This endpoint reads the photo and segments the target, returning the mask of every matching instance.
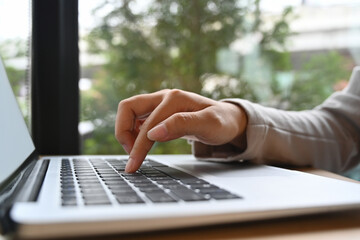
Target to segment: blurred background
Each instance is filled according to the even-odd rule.
[[[79,126],[82,154],[124,154],[123,150],[114,137],[114,124],[118,101],[137,94],[152,92],[165,88],[177,88],[198,93],[214,99],[233,97],[244,98],[264,105],[287,110],[301,110],[314,108],[335,91],[343,89],[346,85],[353,67],[360,64],[360,0],[293,0],[289,1],[273,0],[188,0],[79,0],[79,24],[81,77],[79,81],[81,114]],[[4,61],[13,87],[26,119],[29,119],[29,68],[31,20],[31,1],[17,0],[0,0],[0,54]],[[191,149],[185,140],[180,139],[166,143],[159,143],[152,149],[152,153],[190,153]],[[348,174],[355,178],[354,172],[360,172],[359,168]]]

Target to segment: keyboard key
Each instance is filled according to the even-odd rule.
[[[151,180],[156,182],[160,181],[164,181],[169,180],[167,181],[173,180],[174,180],[174,179],[168,176],[164,176],[162,177],[152,177],[150,178]]]
[[[114,187],[119,186],[129,186],[127,185],[129,184],[124,181],[106,181],[105,184],[110,188],[114,186]]]
[[[142,179],[132,179],[128,181],[132,183],[132,184],[145,183],[153,183],[151,181],[146,178]]]
[[[206,181],[201,179],[195,178],[192,178],[188,179],[180,179],[181,182],[185,184],[191,185],[196,184],[210,184]]]
[[[74,177],[71,175],[67,175],[69,176],[61,176],[61,180],[63,181],[70,180],[68,181],[73,181]]]
[[[94,183],[100,183],[99,179],[96,177],[91,178],[85,177],[87,178],[78,178],[78,183],[82,184],[83,183],[89,183],[87,184]]]
[[[106,195],[105,190],[101,188],[100,190],[100,188],[96,189],[83,189],[85,188],[81,189],[81,192],[85,195]]]
[[[189,189],[180,188],[178,189],[171,189],[171,193],[175,195],[181,199],[185,201],[201,201],[208,200],[206,197],[200,194],[196,193],[193,191]]]
[[[167,167],[167,166],[161,163],[151,160],[147,160],[148,163],[153,167]]]
[[[63,195],[75,195],[75,189],[73,188],[71,189],[62,189],[61,192]]]
[[[74,184],[74,178],[64,179],[60,178],[60,181],[61,185],[72,184]]]
[[[146,192],[146,197],[147,197],[153,202],[159,203],[172,202],[176,202],[176,200],[175,199],[164,192],[148,192],[147,194]]]
[[[236,199],[241,199],[241,197],[231,193],[209,193],[210,197],[217,200]]]
[[[220,188],[216,186],[211,184],[192,184],[191,183],[190,188],[195,189],[218,189]]]
[[[176,189],[179,190],[183,190],[181,189],[185,190],[188,190],[192,192],[194,192],[194,191],[189,189],[185,186],[178,183],[179,184],[175,184],[163,185],[163,188],[172,190]]]
[[[95,177],[97,176],[96,172],[92,171],[88,171],[84,172],[75,172],[75,176],[78,177]]]
[[[161,181],[156,181],[157,184],[164,186],[168,186],[179,185],[183,186],[183,185],[176,181],[172,180],[165,180]]]
[[[98,184],[96,183],[97,184],[91,183],[85,183],[78,186],[82,189],[103,189],[103,187],[99,182]]]
[[[99,173],[99,176],[102,178],[109,178],[113,177],[115,178],[119,178],[123,179],[122,178],[118,173],[114,171],[113,173]]]
[[[184,179],[196,179],[195,177],[182,171],[173,168],[167,167],[155,167],[155,168],[169,176],[177,180]]]
[[[61,189],[75,189],[75,186],[73,182],[69,183],[61,183]]]
[[[140,183],[134,183],[134,186],[138,188],[145,187],[143,188],[156,186],[154,183],[150,182],[142,182]]]
[[[139,187],[139,190],[142,192],[163,192],[164,190],[155,185],[153,186]]]
[[[116,189],[127,188],[131,188],[130,185],[128,185],[125,181],[124,183],[118,184],[112,184],[108,185],[108,188],[111,189]]]
[[[96,171],[100,174],[116,174],[116,171],[110,168],[108,169],[96,169]]]
[[[76,195],[74,194],[70,195],[66,195],[62,194],[61,199],[64,200],[70,200],[75,199],[76,201]]]
[[[134,194],[132,195],[116,196],[116,200],[121,204],[127,204],[140,203],[144,203],[144,201],[137,195]]]
[[[131,188],[121,188],[117,189],[111,189],[111,191],[114,195],[118,196],[122,196],[132,194],[136,194],[136,192]]]
[[[112,203],[109,200],[105,199],[100,199],[92,198],[90,199],[84,200],[84,204],[87,205],[109,205]]]
[[[203,188],[201,189],[197,189],[196,191],[201,193],[203,194],[218,193],[229,193],[228,191],[218,188]]]
[[[167,177],[167,175],[163,173],[158,172],[160,173],[150,173],[144,174],[145,176],[151,179],[151,178],[162,177]]]
[[[163,180],[161,181],[156,181],[156,183],[162,186],[180,185],[178,184],[182,185],[181,184],[176,181],[172,180]]]
[[[107,181],[114,182],[125,182],[124,179],[123,179],[119,176],[105,176],[103,177],[102,175],[101,179],[105,182],[109,182]]]
[[[160,173],[160,171],[153,168],[149,168],[151,169],[144,170],[140,170],[141,173],[146,176],[146,175],[151,174],[155,174]]]
[[[86,175],[76,174],[76,178],[79,179],[85,179],[83,180],[90,179],[98,179],[98,178],[96,174],[88,174]]]
[[[73,199],[63,199],[62,202],[62,206],[76,206],[77,204],[76,198],[71,198]]]

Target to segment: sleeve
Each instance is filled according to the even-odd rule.
[[[225,101],[231,102],[240,106],[245,110],[248,116],[248,125],[246,131],[247,148],[242,151],[234,145],[228,144],[220,146],[210,146],[197,142],[193,143],[193,152],[196,157],[201,160],[229,161],[245,159],[264,164],[286,164],[300,166],[311,166],[335,172],[343,172],[353,167],[360,162],[360,67],[356,67],[353,72],[348,86],[343,91],[335,93],[327,99],[324,103],[312,110],[295,112],[291,111],[285,111],[266,107],[240,99],[226,99]]]

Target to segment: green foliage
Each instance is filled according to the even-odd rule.
[[[26,43],[24,40],[20,39],[6,39],[0,43],[0,49],[1,57],[4,59],[9,59],[26,56]]]
[[[29,106],[26,100],[28,96],[21,96],[21,91],[26,85],[26,73],[25,69],[20,69],[12,64],[10,64],[10,61],[18,59],[25,58],[26,56],[26,42],[20,39],[8,39],[1,42],[0,45],[0,56],[2,59],[11,86],[14,93],[17,98],[18,103],[22,112],[24,116],[25,122],[30,126],[29,113]]]
[[[0,43],[0,56],[2,59],[10,82],[14,92],[17,96],[20,92],[20,89],[23,84],[24,86],[25,80],[25,74],[26,74],[25,70],[17,68],[7,64],[8,60],[24,57],[26,56],[25,46],[25,42],[21,40],[17,39],[8,39]]]
[[[290,104],[289,108],[292,110],[299,110],[310,109],[316,106],[322,102],[334,92],[334,85],[342,80],[348,80],[351,72],[347,68],[347,60],[337,52],[333,51],[332,52],[316,55],[311,58],[304,65],[296,74],[290,97],[288,100]]]
[[[242,7],[237,0],[194,0],[190,1],[176,0],[154,0],[149,8],[139,12],[133,7],[138,1],[131,0],[107,0],[93,11],[97,14],[111,8],[98,24],[86,38],[90,47],[90,52],[103,55],[107,61],[102,70],[98,71],[95,76],[93,89],[82,95],[82,120],[90,120],[95,124],[96,130],[93,134],[94,139],[85,141],[85,153],[119,153],[119,144],[114,140],[113,133],[114,119],[118,101],[140,93],[152,92],[165,88],[177,88],[203,94],[204,96],[220,98],[229,97],[240,97],[256,100],[256,96],[248,83],[248,79],[241,75],[241,66],[236,74],[223,73],[217,66],[217,54],[222,49],[228,49],[232,42],[249,34],[258,33],[262,34],[263,38],[261,42],[261,55],[268,57],[269,61],[273,63],[276,69],[289,69],[288,60],[282,60],[284,54],[279,51],[289,33],[287,21],[291,11],[287,8],[271,29],[265,30],[259,6],[259,1],[250,1],[248,5]],[[190,148],[183,140],[177,140],[170,143],[158,144],[154,151],[158,153],[173,153],[180,149],[182,153],[190,153]],[[218,84],[211,93],[204,92],[203,88],[207,78],[211,76],[217,78],[222,77],[234,82],[235,87]]]
[[[289,23],[294,17],[292,13],[292,7],[288,7],[283,10],[283,11],[279,19],[275,22],[271,30],[265,31],[261,30],[263,37],[260,46],[264,49],[273,52],[272,56],[274,56],[274,52],[275,49],[280,50],[286,50],[285,48],[285,44],[286,40],[290,34],[292,34],[290,31]],[[260,16],[260,10],[257,10],[256,12],[258,16],[259,21],[257,24],[261,25],[264,24],[261,17]],[[259,8],[258,4],[256,8]],[[287,64],[284,66],[288,66]]]
[[[259,0],[251,1],[244,7],[235,0],[194,0],[190,1],[176,0],[154,0],[149,8],[139,11],[134,6],[139,1],[131,0],[106,0],[93,13],[100,16],[107,9],[107,13],[101,17],[101,21],[86,38],[92,53],[102,55],[107,61],[95,75],[92,89],[82,94],[82,120],[90,121],[96,126],[92,137],[84,142],[84,152],[89,154],[114,153],[124,153],[114,137],[114,126],[118,101],[137,94],[157,91],[163,88],[177,88],[194,92],[213,98],[239,97],[255,101],[267,101],[268,105],[294,110],[308,109],[319,104],[333,91],[332,86],[341,79],[347,79],[349,74],[345,67],[346,61],[336,52],[312,57],[300,70],[292,71],[291,56],[285,46],[286,39],[290,34],[289,22],[294,18],[291,8],[286,8],[278,18],[273,21],[273,25],[269,27],[260,10]],[[234,71],[228,72],[220,68],[217,62],[219,52],[228,53],[230,44],[248,36],[261,36],[255,48],[249,55],[243,56],[238,55],[239,64]],[[190,153],[190,146],[183,140],[176,140],[166,143],[159,143],[152,149],[152,153]],[[210,91],[205,90],[209,83],[217,82]]]
[[[8,76],[9,80],[15,94],[18,95],[20,92],[21,87],[25,82],[25,70],[20,70],[16,68],[9,66],[6,67],[6,72]]]
[[[200,92],[202,87],[199,79],[204,73],[216,72],[216,54],[218,49],[228,46],[236,37],[242,26],[244,9],[237,7],[235,0],[223,1],[178,1],[155,1],[144,13],[135,13],[130,6],[136,1],[107,1],[102,8],[109,5],[115,9],[104,17],[102,23],[92,31],[88,39],[93,52],[103,52],[108,60],[105,67],[106,71],[116,83],[115,90],[124,98],[143,92],[150,92],[165,88],[179,88],[196,92]]]

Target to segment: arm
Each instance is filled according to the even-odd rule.
[[[226,100],[237,104],[245,110],[248,116],[248,122],[246,134],[247,147],[245,151],[241,152],[232,151],[232,155],[226,157],[229,159],[250,159],[259,163],[282,163],[296,165],[309,165],[337,172],[342,172],[352,167],[360,161],[360,68],[355,68],[348,87],[344,91],[334,94],[321,105],[313,110],[297,112],[291,112],[268,108],[239,99],[232,99]],[[194,154],[200,158],[213,157],[220,154],[217,152],[223,152],[221,148],[215,149],[200,143],[194,143]]]

